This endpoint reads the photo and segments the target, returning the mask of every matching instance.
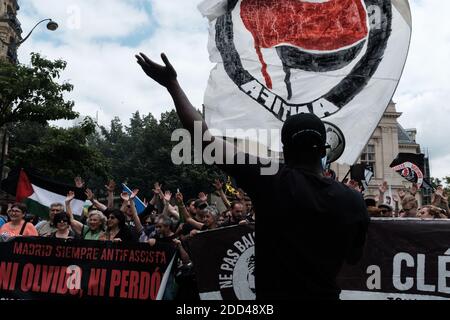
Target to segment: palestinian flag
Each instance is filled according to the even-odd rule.
[[[25,203],[27,206],[30,213],[44,218],[48,217],[50,204],[59,203],[64,204],[66,197],[69,191],[75,191],[75,198],[71,201],[72,214],[80,216],[83,210],[83,206],[86,200],[86,196],[83,189],[76,188],[75,186],[67,185],[52,181],[21,170],[16,191],[16,201]]]

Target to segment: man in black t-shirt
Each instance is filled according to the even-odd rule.
[[[288,118],[282,129],[282,140],[286,164],[281,164],[278,173],[274,175],[261,175],[259,165],[226,165],[221,167],[236,179],[237,183],[245,190],[251,198],[258,216],[256,227],[256,287],[258,299],[339,299],[340,290],[336,282],[337,276],[344,262],[355,263],[361,258],[369,220],[363,197],[343,184],[323,176],[321,159],[326,153],[326,134],[324,125],[318,117],[312,114],[302,114]],[[292,221],[285,224],[282,232],[274,234],[274,219],[284,217]]]
[[[256,296],[258,300],[277,299],[338,299],[340,290],[336,282],[337,276],[344,262],[355,263],[361,258],[366,235],[369,218],[361,195],[342,184],[323,176],[321,162],[326,153],[326,134],[324,125],[319,118],[311,114],[303,114],[288,118],[283,127],[282,134],[286,164],[280,165],[280,170],[273,176],[261,175],[260,165],[221,165],[220,167],[234,177],[251,198],[258,217],[256,225],[256,242],[255,249],[256,265],[255,270]],[[203,143],[203,148],[214,140],[200,114],[191,104],[177,81],[177,74],[165,55],[161,55],[165,66],[158,65],[143,54],[136,56],[138,63],[149,77],[168,89],[175,103],[177,112],[184,127],[194,136],[195,122],[202,122],[202,133],[207,137]],[[282,230],[274,228],[274,219],[289,219]],[[236,148],[225,143],[225,155],[232,153],[237,157]]]

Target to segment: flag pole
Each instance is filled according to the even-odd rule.
[[[344,182],[350,174],[351,172],[351,166],[345,177],[343,178],[342,183],[344,183]]]

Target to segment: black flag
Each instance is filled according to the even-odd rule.
[[[2,181],[1,182],[0,189],[13,196],[17,195],[16,194],[17,186],[21,169],[21,168],[16,167],[18,168],[14,168],[8,173],[8,177]]]
[[[391,163],[390,167],[407,180],[417,185],[418,188],[421,188],[424,182],[424,154],[403,153],[399,153],[396,159]]]
[[[255,240],[255,229],[253,224],[249,224],[251,225],[227,227],[199,233],[189,241],[190,255],[194,265],[199,292],[201,300],[255,300],[256,296],[255,287],[255,254],[254,250]]]
[[[363,191],[368,189],[368,185],[374,175],[373,168],[371,165],[363,164],[356,164],[352,166],[351,167],[350,171],[351,179],[357,182],[362,189]]]

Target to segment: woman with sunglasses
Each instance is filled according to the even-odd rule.
[[[119,209],[115,209],[104,211],[107,217],[106,230],[103,234],[99,239],[100,240],[110,241],[117,242],[130,242],[134,240],[133,236],[130,230],[126,225],[126,218],[124,214]]]
[[[1,239],[6,240],[13,237],[22,236],[27,237],[33,236],[37,237],[38,233],[36,229],[32,223],[26,222],[24,218],[27,211],[26,205],[21,203],[14,203],[7,213],[10,221],[3,225],[0,229],[0,233]]]
[[[76,236],[75,232],[71,230],[70,225],[70,221],[69,217],[65,212],[61,212],[56,214],[53,219],[53,224],[56,228],[57,230],[51,234],[52,239],[53,238],[66,239],[72,239],[76,238]]]

